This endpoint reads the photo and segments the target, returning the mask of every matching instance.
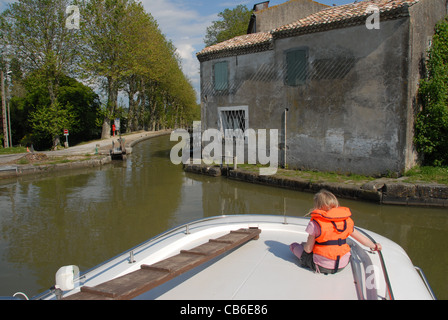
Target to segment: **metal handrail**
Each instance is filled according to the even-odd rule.
[[[386,285],[387,292],[391,300],[394,300],[394,296],[393,293],[388,274],[387,270],[382,253],[380,252],[382,251],[378,251],[379,258],[383,271],[385,281]],[[372,236],[371,236],[366,232],[363,230],[359,228],[355,227],[356,229],[362,233],[367,237],[375,244],[377,243]]]
[[[222,216],[218,216],[207,218],[203,218],[174,227],[143,242],[115,256],[93,267],[82,273],[84,275],[122,256],[126,256],[133,252],[134,252],[134,255],[140,252],[138,249],[145,247],[153,244],[160,239],[183,229],[185,229],[185,234],[190,234],[189,230],[191,225],[204,222],[221,219],[222,218],[229,217],[224,215]]]
[[[417,270],[417,271],[421,277],[424,282],[425,285],[430,294],[434,300],[438,300],[437,299],[434,292],[433,291],[423,271],[420,267],[416,266],[413,267]]]
[[[174,227],[143,242],[101,263],[85,271],[80,273],[78,279],[86,279],[87,274],[96,269],[109,263],[117,258],[124,257],[123,260],[129,260],[130,254],[134,255],[146,249],[145,247],[153,245],[160,239],[184,229],[186,235],[190,234],[190,230],[191,226],[202,223],[210,221],[219,220],[230,217],[259,217],[263,216],[268,217],[278,217],[283,218],[279,215],[240,214],[236,215],[224,215],[202,218]],[[39,299],[43,297],[48,294],[51,294],[51,289],[50,289],[32,298],[35,299]],[[297,217],[293,218],[300,218],[307,219],[309,218]],[[96,276],[88,279],[90,280],[96,277]],[[260,218],[256,221],[260,222]],[[285,222],[286,218],[283,217]]]
[[[386,268],[384,259],[382,254],[381,251],[378,251],[378,254],[380,258],[380,260],[384,275],[387,289],[387,291],[391,300],[393,300],[395,299],[393,294],[392,289],[389,278],[388,273]],[[377,243],[375,242],[374,242],[375,244]]]

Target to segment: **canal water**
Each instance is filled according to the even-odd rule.
[[[144,141],[134,146],[133,153],[126,162],[117,162],[104,167],[57,173],[50,176],[26,177],[0,182],[0,296],[8,296],[20,291],[31,297],[51,287],[54,283],[55,272],[62,266],[75,264],[84,271],[172,227],[200,218],[224,214],[271,214],[304,216],[312,206],[312,194],[230,180],[224,177],[210,177],[183,172],[182,168],[171,163],[169,157],[171,148],[175,143],[169,141],[169,135]],[[422,268],[439,299],[448,299],[448,277],[445,271],[448,264],[448,256],[445,237],[448,232],[448,213],[446,209],[415,208],[379,205],[342,199],[341,204],[351,208],[356,225],[375,231],[399,243],[408,253],[414,264]]]

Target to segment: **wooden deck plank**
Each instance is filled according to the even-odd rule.
[[[131,299],[168,281],[204,263],[253,239],[258,239],[261,230],[257,228],[251,228],[247,229],[239,229],[216,239],[212,239],[208,242],[189,250],[181,250],[179,254],[150,265],[142,265],[140,269],[98,285],[94,287],[83,286],[80,292],[64,298],[64,300],[104,300],[108,299],[119,300],[126,300]]]
[[[192,249],[188,250],[188,252],[193,253],[207,255],[213,254],[213,253],[221,250],[225,250],[227,246],[232,243],[212,242],[208,242],[203,244]]]

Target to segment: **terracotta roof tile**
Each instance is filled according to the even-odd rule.
[[[422,0],[365,0],[360,2],[344,5],[331,7],[310,15],[297,21],[267,32],[263,32],[239,36],[206,48],[196,54],[200,61],[238,54],[254,52],[272,48],[271,44],[273,39],[293,36],[308,33],[322,31],[354,25],[358,25],[365,22],[368,16],[372,14],[371,12],[366,12],[369,5],[374,5],[379,7],[381,20],[395,18],[408,15],[407,8],[421,1]]]
[[[406,9],[422,0],[366,0],[360,2],[343,5],[326,9],[310,15],[293,23],[288,24],[271,31],[275,38],[297,34],[297,31],[302,31],[302,33],[312,32],[311,29],[319,29],[329,24],[345,26],[351,22],[360,21],[365,22],[368,16],[372,15],[372,12],[367,12],[367,8],[372,5],[377,6],[380,12],[380,16],[382,19],[387,18],[399,17],[400,15],[407,14]]]
[[[238,36],[223,42],[207,47],[197,54],[198,58],[202,56],[225,51],[232,51],[236,49],[243,50],[247,49],[256,50],[257,46],[258,48],[270,46],[272,39],[272,34],[269,32],[262,32],[258,33],[249,34]]]

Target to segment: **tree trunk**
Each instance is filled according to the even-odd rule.
[[[48,91],[50,99],[52,106],[56,101],[56,96],[55,94],[54,85],[51,79],[48,79],[47,86]]]
[[[117,105],[118,91],[118,82],[112,77],[108,77],[107,80],[108,103],[107,104],[107,115],[105,116],[102,128],[102,134],[101,139],[107,139],[111,137],[111,130],[110,121],[114,116],[116,109]]]
[[[137,103],[134,99],[135,94],[137,91],[137,81],[134,76],[130,76],[128,80],[128,90],[127,92],[128,94],[129,110],[127,122],[127,127],[126,131],[127,133],[138,130],[137,129]]]
[[[107,117],[105,117],[103,123],[102,128],[102,132],[101,139],[107,139],[111,137],[111,132],[110,119]]]
[[[57,147],[60,143],[60,137],[59,135],[55,135],[53,138],[53,150],[57,150]]]
[[[139,96],[138,101],[139,99],[137,114],[137,125],[138,129],[145,129],[147,126],[145,122],[145,111],[146,97],[146,93],[144,80],[142,77],[140,80],[140,89]]]

